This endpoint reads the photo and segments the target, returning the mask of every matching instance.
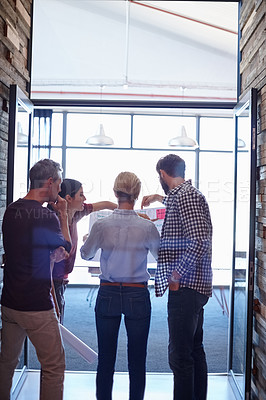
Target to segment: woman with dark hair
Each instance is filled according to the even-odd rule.
[[[84,203],[86,199],[81,182],[73,179],[64,179],[61,185],[61,191],[59,192],[59,196],[65,199],[67,203],[67,210],[69,225],[69,229],[72,242],[72,247],[69,253],[69,257],[59,262],[54,264],[53,273],[53,279],[56,297],[58,303],[60,314],[60,322],[63,323],[65,299],[64,298],[64,294],[68,281],[68,274],[73,271],[76,255],[78,241],[77,222],[83,217],[88,215],[92,212],[104,209],[108,209],[112,210],[116,208],[117,204],[107,201],[103,201],[95,203],[89,204]]]

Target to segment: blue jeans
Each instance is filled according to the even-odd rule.
[[[174,375],[174,400],[206,400],[207,394],[207,366],[203,343],[203,306],[208,302],[208,297],[193,290],[188,288],[181,288],[177,291],[169,291],[168,306],[169,345],[168,351],[169,353],[169,363]]]
[[[112,400],[112,395],[113,377],[116,357],[118,336],[122,313],[124,318],[128,341],[128,365],[130,385],[129,392],[129,400],[143,400],[144,397],[145,385],[147,343],[150,325],[151,307],[149,292],[147,288],[114,286],[103,286],[99,288],[95,309],[96,324],[98,343],[98,362],[96,382],[96,396],[98,400]]]

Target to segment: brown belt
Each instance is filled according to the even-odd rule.
[[[139,287],[143,288],[147,287],[147,284],[145,283],[128,283],[112,282],[102,282],[101,281],[100,286],[115,286],[132,287]]]

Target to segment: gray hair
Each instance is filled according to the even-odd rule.
[[[30,171],[29,175],[30,179],[30,189],[37,189],[41,188],[48,179],[51,178],[55,181],[61,178],[61,174],[62,170],[60,164],[50,159],[43,159],[34,164]]]

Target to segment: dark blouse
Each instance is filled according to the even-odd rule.
[[[71,224],[69,225],[69,229],[72,242],[72,246],[70,251],[69,256],[66,260],[62,260],[61,262],[54,264],[53,275],[53,279],[58,280],[67,279],[69,273],[71,273],[74,267],[75,260],[76,256],[78,240],[77,226],[77,222],[83,217],[88,215],[92,212],[93,208],[92,204],[84,204],[84,210],[76,212],[74,216]]]

